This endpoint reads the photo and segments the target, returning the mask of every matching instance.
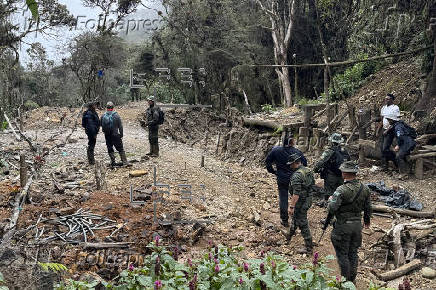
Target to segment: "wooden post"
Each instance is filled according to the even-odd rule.
[[[350,128],[355,128],[357,125],[356,115],[356,111],[354,106],[350,106],[348,110],[348,114],[350,123]]]
[[[220,153],[219,152],[219,147],[221,136],[221,132],[220,130],[217,137],[216,146],[216,154]]]
[[[19,111],[19,121],[20,131],[23,132],[24,132],[24,122],[23,109],[21,105],[18,111]]]
[[[27,182],[27,168],[25,160],[25,154],[23,153],[21,154],[20,155],[20,185],[23,189]]]
[[[298,144],[301,149],[302,152],[306,152],[309,148],[309,141],[310,133],[310,129],[306,127],[300,127],[299,130],[299,137]]]
[[[363,165],[365,162],[365,153],[364,146],[360,144],[359,147],[359,165]]]
[[[201,157],[201,167],[204,167],[205,160],[205,156],[203,154]]]
[[[423,178],[423,158],[418,158],[415,163],[415,175],[417,179],[422,180]]]
[[[106,189],[107,188],[106,177],[106,167],[103,161],[101,160],[96,160],[95,163],[95,175],[97,191],[98,190]]]
[[[312,106],[308,105],[304,105],[306,106],[303,106],[304,118],[304,127],[309,128],[311,128],[311,119],[313,115],[313,110]]]
[[[361,109],[359,112],[358,116],[359,122],[359,139],[367,139],[367,127],[365,126],[371,119],[371,111],[369,110]]]

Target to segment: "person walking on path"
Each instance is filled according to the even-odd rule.
[[[277,146],[273,147],[269,153],[266,158],[266,168],[269,173],[276,175],[279,195],[279,203],[281,224],[285,227],[289,227],[288,203],[289,195],[289,185],[290,181],[293,171],[288,164],[289,156],[297,152],[301,157],[301,161],[304,166],[307,166],[307,161],[302,152],[294,147],[294,137],[285,138],[283,146]],[[276,169],[274,169],[273,164],[275,163]]]
[[[90,165],[95,165],[95,158],[94,153],[96,142],[97,136],[99,132],[100,126],[100,120],[98,115],[96,111],[96,103],[92,102],[88,104],[88,109],[83,113],[82,120],[82,126],[85,130],[88,137],[87,157]]]
[[[118,151],[123,165],[128,165],[125,150],[124,152],[122,137],[123,139],[123,128],[121,119],[118,113],[114,111],[114,105],[111,101],[106,104],[107,110],[101,118],[101,123],[102,129],[104,133],[108,152],[111,162],[112,167],[117,165],[115,157],[114,148]]]

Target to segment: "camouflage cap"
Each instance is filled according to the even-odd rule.
[[[330,135],[328,139],[329,142],[334,143],[343,144],[344,142],[344,140],[341,134],[337,133],[334,133]]]
[[[114,103],[110,101],[108,103],[107,101],[106,107],[110,109],[114,108]]]
[[[343,172],[352,173],[357,173],[359,171],[359,167],[357,163],[354,161],[344,161],[346,162],[342,163],[339,169]]]
[[[152,95],[148,96],[147,99],[149,101],[153,101],[154,102],[155,101],[155,97]]]
[[[298,153],[294,153],[289,156],[287,164],[290,165],[301,159],[301,155]]]

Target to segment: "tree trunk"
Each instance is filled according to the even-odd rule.
[[[281,79],[281,84],[282,82],[284,96],[285,104],[286,107],[289,107],[293,105],[292,95],[291,91],[291,87],[289,77],[289,68],[285,67],[282,67],[281,70],[281,74],[279,74],[279,78]],[[285,64],[287,62],[285,61],[281,64]]]

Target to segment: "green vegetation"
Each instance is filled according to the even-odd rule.
[[[5,286],[3,286],[4,282],[4,278],[2,273],[0,271],[0,290],[8,290],[9,288]]]
[[[311,263],[297,267],[290,264],[281,256],[273,253],[261,253],[259,259],[244,260],[240,256],[241,247],[230,247],[210,245],[208,250],[201,259],[193,261],[189,259],[183,263],[178,261],[178,250],[173,248],[171,252],[161,244],[158,238],[147,246],[153,251],[146,259],[142,268],[136,268],[131,265],[111,282],[102,282],[106,289],[222,289],[336,289],[356,289],[353,283],[345,281],[343,277],[332,277],[326,263],[334,258],[330,255],[322,259],[316,252]],[[88,283],[69,279],[55,288],[59,290],[86,289],[93,289],[99,282]],[[385,289],[372,285],[370,290],[380,290]]]
[[[268,113],[272,113],[270,112],[274,111],[274,107],[271,105],[269,104],[265,104],[261,106],[262,113],[263,112]]]

